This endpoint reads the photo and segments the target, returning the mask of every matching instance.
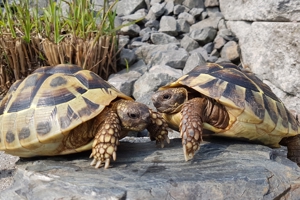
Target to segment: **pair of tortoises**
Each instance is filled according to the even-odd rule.
[[[52,155],[67,154],[92,149],[91,157],[94,158],[91,164],[98,168],[105,162],[105,169],[109,166],[111,158],[115,160],[119,139],[126,136],[129,130],[140,131],[147,128],[151,139],[155,140],[163,146],[165,142],[169,142],[167,134],[167,123],[172,129],[180,130],[181,134],[185,159],[190,160],[199,148],[202,137],[203,129],[211,130],[218,135],[241,138],[259,142],[272,147],[278,147],[280,142],[288,147],[288,157],[300,165],[300,127],[299,123],[272,92],[270,88],[252,74],[244,72],[234,65],[230,64],[209,64],[197,67],[189,73],[170,85],[161,88],[152,98],[154,105],[160,113],[153,111],[143,104],[135,102],[129,97],[118,91],[94,73],[74,65],[60,65],[53,67],[43,67],[38,69],[24,80],[14,83],[0,104],[0,149],[10,154],[22,157],[30,157],[40,155]]]
[[[147,128],[150,133],[150,137],[163,145],[165,141],[169,142],[167,134],[167,124],[159,113],[153,111],[143,104],[135,102],[129,97],[118,91],[101,78],[96,74],[88,70],[83,70],[81,67],[73,65],[59,65],[54,67],[43,67],[36,70],[30,75],[22,81],[18,81],[14,83],[0,104],[0,149],[10,154],[22,157],[30,157],[34,156],[67,154],[79,152],[86,150],[92,149],[91,157],[94,158],[91,164],[98,168],[105,162],[105,168],[108,168],[111,158],[116,159],[117,146],[120,138],[125,137],[129,130],[140,131]]]

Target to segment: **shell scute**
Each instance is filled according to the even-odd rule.
[[[20,84],[17,91],[15,92],[10,101],[12,105],[8,105],[7,108],[8,108],[7,113],[17,112],[28,109],[32,104],[32,102],[40,88],[46,79],[52,75],[48,74],[39,74],[37,79],[35,74],[32,74],[27,78],[31,79],[32,76],[36,78],[35,81],[29,81],[32,83],[30,84],[26,84],[27,80],[27,79]]]
[[[68,81],[63,77],[62,76],[58,76],[54,78],[53,78],[50,83],[50,87],[56,87],[64,85],[66,85]]]
[[[226,104],[226,106],[238,108],[243,109],[245,108],[245,100],[244,102],[245,96],[245,89],[241,87],[231,83],[227,83],[227,86],[223,93],[223,97],[228,99],[232,101],[232,103],[228,104]]]
[[[38,99],[36,107],[47,106],[52,106],[62,104],[70,101],[76,98],[76,96],[66,88],[61,88],[54,91],[50,90],[47,90],[43,92],[41,92],[41,97],[39,98]]]
[[[82,84],[83,85],[88,89],[93,89],[97,88],[97,89],[101,88],[106,89],[112,87],[112,86],[105,81],[104,80],[100,80],[96,74],[92,72],[86,73],[81,72],[83,71],[79,71],[79,72],[75,74],[75,76]]]

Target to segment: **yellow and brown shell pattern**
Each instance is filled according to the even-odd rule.
[[[300,127],[299,123],[296,119],[287,109],[279,98],[271,91],[270,87],[265,84],[252,73],[244,71],[235,65],[227,63],[223,64],[208,63],[208,64],[197,67],[187,74],[169,85],[160,89],[184,86],[193,89],[192,92],[199,93],[203,96],[209,97],[224,105],[230,117],[229,126],[224,130],[219,130],[213,127],[208,124],[204,124],[204,128],[211,130],[225,136],[242,138],[262,143],[274,147],[278,147],[279,143],[282,138],[296,135],[300,133]]]
[[[83,70],[80,66],[63,64],[52,67],[42,67],[38,69],[22,81],[18,81],[12,86],[7,94],[0,103],[0,149],[14,155],[25,157],[29,157],[37,155],[52,155],[69,153],[63,151],[61,147],[63,138],[73,129],[79,125],[95,117],[109,104],[118,97],[131,100],[131,98],[119,92],[96,74],[88,70]]]

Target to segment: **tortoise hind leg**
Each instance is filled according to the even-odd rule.
[[[288,151],[287,156],[287,158],[291,160],[296,163],[300,168],[300,135],[296,135],[296,136],[289,137],[287,138],[283,138],[281,142],[279,143],[285,146],[287,146]]]

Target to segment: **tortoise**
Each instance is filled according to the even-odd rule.
[[[200,148],[200,144],[203,134],[212,134],[214,136],[221,136],[241,139],[253,142],[257,142],[273,148],[283,145],[287,146],[288,152],[288,158],[300,165],[300,124],[296,118],[287,109],[279,98],[271,91],[270,87],[265,84],[252,73],[242,68],[231,63],[207,63],[196,67],[191,71],[174,82],[160,88],[152,97],[153,103],[157,110],[162,113],[170,128],[180,131],[185,159],[187,161],[193,158],[196,151]]]
[[[169,142],[167,134],[167,124],[160,114],[150,109],[145,105],[134,101],[131,97],[126,96],[90,70],[84,70],[77,65],[61,64],[56,66],[40,67],[22,81],[18,81],[13,84],[6,95],[0,103],[0,150],[4,151],[9,154],[21,157],[50,156],[68,154],[79,152],[92,149],[91,157],[93,157],[92,165],[98,168],[104,165],[105,169],[109,167],[111,159],[116,160],[117,145],[119,145],[119,140],[127,135],[128,131],[140,131],[147,129],[152,140],[156,140],[163,147],[165,141]]]

